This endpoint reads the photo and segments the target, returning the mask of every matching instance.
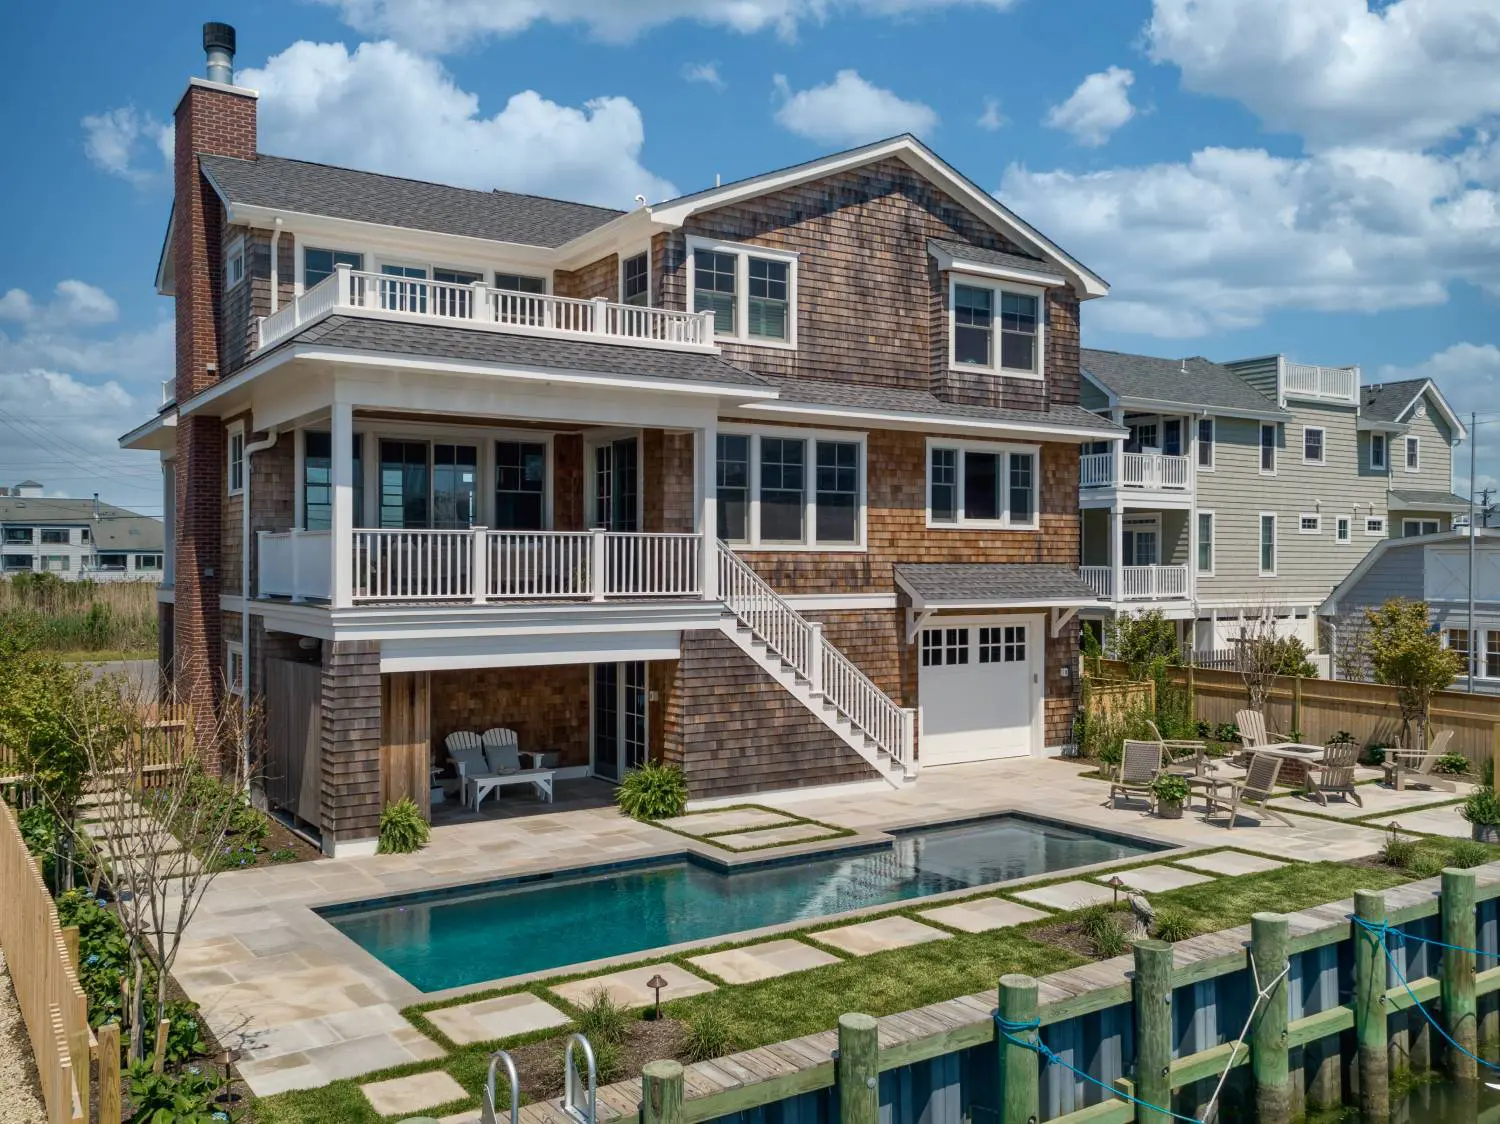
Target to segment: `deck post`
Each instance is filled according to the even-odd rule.
[[[1141,1124],[1172,1124],[1169,1112],[1171,1094],[1170,1071],[1172,1056],[1172,985],[1173,951],[1171,944],[1157,940],[1143,940],[1134,945],[1135,970],[1133,984],[1133,999],[1136,1039],[1135,1096],[1141,1101],[1157,1108],[1137,1107],[1136,1120]]]
[[[875,1017],[857,1013],[846,1013],[838,1019],[838,1051],[836,1070],[839,1104],[840,1124],[878,1124],[879,1113],[878,1064],[878,1025]]]
[[[489,582],[488,571],[488,529],[484,526],[475,526],[471,528],[472,538],[470,553],[471,604],[483,605],[487,599]]]
[[[643,1068],[642,1079],[641,1124],[682,1124],[684,1117],[684,1091],[685,1085],[684,1068],[679,1062],[668,1060],[659,1060],[647,1063]]]
[[[1033,1124],[1039,1117],[1039,1057],[1033,1050],[1008,1040],[1004,1034],[997,1034],[999,1081],[1000,1124]],[[1038,1018],[1038,985],[1035,978],[1019,974],[1006,974],[999,980],[998,1014],[1010,1024],[1033,1024]],[[1039,1034],[1039,1030],[1016,1033],[1021,1039],[1033,1033]]]
[[[101,1025],[97,1030],[97,1069],[99,1090],[98,1109],[98,1124],[121,1124],[121,1086],[120,1081],[121,1049],[119,1024],[112,1022]]]
[[[1356,924],[1353,928],[1355,951],[1355,985],[1354,1002],[1361,1118],[1364,1122],[1389,1120],[1388,1009],[1386,999],[1388,977],[1383,935]],[[1361,890],[1355,893],[1355,917],[1374,925],[1381,925],[1388,919],[1383,893]]]
[[[606,599],[607,577],[607,562],[606,531],[601,528],[592,528],[590,534],[590,577],[591,599],[595,602],[602,602]]]
[[[1444,1029],[1449,1036],[1471,1055],[1477,1050],[1477,1008],[1475,982],[1475,959],[1472,952],[1443,949],[1441,965],[1441,1003]],[[1475,910],[1476,876],[1472,870],[1447,868],[1442,871],[1440,904],[1441,920],[1441,938],[1445,944],[1464,949],[1477,948],[1477,926]],[[1470,1081],[1477,1079],[1477,1064],[1472,1057],[1449,1046],[1446,1051],[1446,1069],[1451,1076]]]
[[[1256,1120],[1261,1124],[1285,1124],[1290,1118],[1287,979],[1284,975],[1269,992],[1255,1024],[1251,1041],[1251,1060],[1256,1092]],[[1265,988],[1285,970],[1288,959],[1289,923],[1286,917],[1270,913],[1255,913],[1252,918],[1251,956],[1260,988]]]

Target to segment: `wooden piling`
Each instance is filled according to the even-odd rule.
[[[121,1124],[121,1046],[119,1024],[107,1023],[97,1028],[97,1066],[99,1091],[98,1102],[98,1124]]]
[[[1353,930],[1355,953],[1355,982],[1354,1001],[1361,1117],[1364,1122],[1389,1120],[1388,1012],[1385,995],[1387,988],[1387,962],[1382,935],[1355,924]],[[1387,918],[1385,899],[1382,893],[1360,890],[1355,893],[1355,916],[1375,926],[1383,925]]]
[[[879,1110],[877,1020],[871,1016],[857,1013],[840,1015],[838,1022],[838,1055],[836,1071],[840,1111],[840,1124],[878,1124]]]
[[[1261,1124],[1285,1124],[1290,1118],[1287,979],[1283,973],[1288,959],[1289,923],[1285,916],[1269,913],[1258,913],[1252,916],[1252,957],[1255,970],[1251,980],[1258,978],[1261,989],[1266,989],[1273,979],[1277,981],[1262,1002],[1251,1040],[1251,1060],[1256,1092],[1256,1120]]]
[[[1039,1087],[1040,1060],[1036,1051],[1007,1040],[1004,1034],[997,1034],[1001,1116],[1001,1124],[1031,1124],[1040,1117]],[[1038,983],[1033,977],[1017,974],[1007,974],[1000,979],[998,1010],[1003,1019],[1012,1024],[1033,1024],[1038,1018]],[[1018,1038],[1028,1038],[1039,1031],[1029,1030],[1015,1033]]]
[[[642,1080],[641,1124],[682,1124],[684,1117],[684,1095],[685,1081],[683,1065],[671,1060],[658,1060],[646,1064],[643,1069]]]
[[[1135,974],[1133,984],[1133,1000],[1137,1053],[1134,1095],[1141,1101],[1157,1108],[1137,1107],[1137,1124],[1171,1124],[1169,1112],[1171,1092],[1170,1071],[1172,1056],[1172,978],[1173,952],[1171,944],[1156,940],[1144,940],[1134,944]]]
[[[1477,1078],[1477,1063],[1462,1051],[1472,1054],[1477,1051],[1477,1005],[1475,985],[1475,956],[1470,952],[1448,948],[1441,951],[1441,1002],[1444,1030],[1463,1050],[1457,1050],[1448,1045],[1446,1052],[1446,1069],[1455,1078],[1470,1080]],[[1477,949],[1476,876],[1472,870],[1446,868],[1442,871],[1440,904],[1441,918],[1441,939],[1446,944],[1464,949]]]
[[[153,1056],[153,1072],[160,1074],[164,1069],[168,1038],[171,1026],[170,1020],[163,1019],[158,1022],[155,1036]]]

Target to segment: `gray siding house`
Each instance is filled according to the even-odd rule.
[[[164,572],[164,531],[162,521],[96,500],[45,498],[41,484],[28,480],[0,494],[0,579],[22,572],[49,572],[64,580],[138,580],[160,582]]]

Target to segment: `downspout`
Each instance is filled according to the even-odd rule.
[[[250,746],[248,725],[250,709],[249,681],[250,677],[250,634],[248,605],[251,594],[249,585],[251,544],[250,525],[252,466],[251,455],[275,447],[279,436],[278,428],[273,427],[268,430],[268,436],[260,442],[247,443],[244,449],[244,484],[242,496],[241,651],[241,676],[240,691],[242,703],[242,763],[248,784]]]

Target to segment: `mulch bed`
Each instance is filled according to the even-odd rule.
[[[1057,947],[1090,960],[1105,959],[1097,953],[1093,942],[1085,933],[1082,924],[1077,921],[1062,921],[1025,930],[1026,938]],[[1109,915],[1127,942],[1137,936],[1133,914],[1122,910]]]
[[[686,1060],[679,1055],[685,1025],[677,1020],[664,1018],[659,1021],[637,1020],[630,1024],[629,1036],[619,1049],[620,1069],[618,1074],[600,1075],[597,1083],[601,1086],[640,1072],[648,1062],[660,1059]],[[510,1050],[517,1066],[519,1080],[529,1103],[562,1096],[566,1044],[570,1035],[561,1035]],[[581,1064],[581,1056],[575,1053],[575,1060]]]

